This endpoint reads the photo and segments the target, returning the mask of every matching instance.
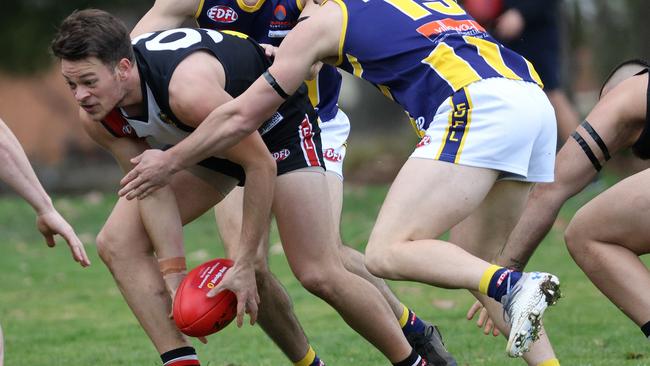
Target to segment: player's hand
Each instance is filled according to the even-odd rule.
[[[257,321],[258,306],[260,299],[257,291],[254,267],[250,264],[240,264],[235,261],[235,265],[228,270],[220,283],[208,292],[207,297],[213,297],[222,290],[227,289],[235,293],[237,300],[237,326],[242,327],[245,313],[249,314],[251,326]]]
[[[264,49],[265,53],[266,56],[270,58],[274,58],[276,53],[277,47],[274,46],[269,44],[262,43],[258,44]]]
[[[504,41],[512,41],[519,37],[523,32],[525,25],[525,19],[519,10],[515,9],[509,9],[497,18],[494,32],[497,37]]]
[[[54,248],[55,244],[54,235],[61,235],[66,241],[71,251],[73,259],[83,267],[87,267],[91,264],[83,245],[71,226],[69,224],[54,208],[38,215],[36,223],[38,229],[44,237],[47,245]]]
[[[309,73],[306,79],[307,80],[311,80],[315,79],[322,68],[323,66],[323,62],[319,61],[317,62],[311,66]]]
[[[483,328],[483,333],[488,336],[491,332],[493,336],[498,336],[500,333],[498,329],[494,324],[492,320],[489,316],[486,309],[485,309],[480,301],[476,301],[470,308],[467,313],[467,320],[472,320],[478,311],[479,315],[476,324],[479,328]]]
[[[145,151],[141,154],[131,159],[134,166],[132,170],[124,176],[120,182],[121,188],[117,194],[129,200],[136,198],[141,199],[145,198],[159,188],[168,185],[174,172],[171,156],[163,151],[155,149],[150,149]]]

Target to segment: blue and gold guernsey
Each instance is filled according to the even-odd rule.
[[[202,0],[194,16],[201,28],[221,30],[231,30],[246,34],[259,43],[264,43],[278,46],[290,30],[297,24],[299,16],[302,10],[302,4],[300,0],[259,0],[253,5],[248,5],[242,0]],[[333,66],[323,67],[317,78],[311,81],[307,81],[310,99],[322,121],[327,121],[334,118],[338,110],[338,99],[341,83],[341,75]]]
[[[487,78],[505,78],[542,84],[532,64],[516,53],[502,46],[492,37],[453,0],[332,0],[339,4],[343,13],[343,21],[338,63],[339,67],[374,84],[388,97],[403,106],[419,136],[423,136],[441,103],[455,92],[472,83]]]

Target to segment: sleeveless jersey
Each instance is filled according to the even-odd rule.
[[[453,0],[331,0],[340,5],[343,17],[338,59],[339,67],[374,84],[388,97],[404,107],[419,135],[423,136],[441,103],[455,92],[472,83],[483,79],[495,77],[532,82],[543,85],[532,64],[516,53],[502,46],[492,37]]]
[[[297,24],[302,8],[299,0],[260,0],[253,6],[246,5],[243,0],[202,0],[195,14],[195,18],[201,28],[221,30],[231,30],[246,34],[258,42],[278,46],[290,30]],[[341,84],[341,74],[333,67],[325,64],[316,79],[307,82],[310,99],[322,120],[327,121],[335,117],[338,110],[338,100]]]
[[[192,127],[186,125],[175,116],[169,105],[169,83],[174,71],[180,62],[194,52],[207,51],[220,61],[225,73],[225,91],[234,97],[240,96],[271,64],[259,46],[247,37],[243,37],[226,34],[214,30],[181,28],[144,34],[132,40],[141,83],[143,102],[146,107],[145,116],[127,116],[114,111],[102,122],[107,129],[117,137],[134,136],[145,138],[155,147],[164,148],[178,143],[193,131]],[[307,157],[314,161],[314,165],[320,166],[320,149],[319,130],[317,126],[313,127],[311,121],[316,121],[316,115],[307,97],[307,87],[303,84],[288,100],[283,103],[275,114],[258,129],[267,147],[272,151],[291,146],[298,133],[308,134],[315,137],[317,141],[312,146],[313,155]],[[244,173],[242,167],[225,159],[210,158],[198,164],[231,176],[243,181]],[[285,173],[295,167],[286,163],[278,165],[278,173]]]

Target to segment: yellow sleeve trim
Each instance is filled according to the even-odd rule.
[[[336,66],[340,65],[343,61],[343,48],[345,41],[347,29],[348,19],[348,13],[347,8],[345,4],[342,0],[331,0],[336,3],[340,6],[342,13],[342,28],[340,34],[339,46],[338,53],[338,58]],[[326,1],[321,4],[321,6],[326,3]]]
[[[200,0],[196,11],[194,17],[194,19],[198,19],[203,9],[204,4],[205,0]]]
[[[248,5],[243,1],[245,0],[237,0],[238,5],[243,11],[251,13],[256,11],[260,9],[264,3],[266,1],[264,0],[257,0],[257,2],[252,6]]]
[[[301,13],[304,8],[305,4],[304,4],[303,0],[296,0],[296,5]],[[307,1],[311,1],[309,0],[304,0]]]
[[[238,37],[244,39],[248,39],[249,37],[249,36],[243,33],[231,30],[222,30],[219,32],[223,33]]]
[[[483,294],[487,295],[488,288],[491,280],[496,271],[504,267],[502,267],[495,265],[490,265],[487,270],[483,274],[479,284],[479,292]]]

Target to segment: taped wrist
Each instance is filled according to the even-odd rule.
[[[286,100],[290,97],[289,96],[282,88],[277,82],[274,76],[267,70],[262,74],[265,79],[276,92],[279,96]]]

